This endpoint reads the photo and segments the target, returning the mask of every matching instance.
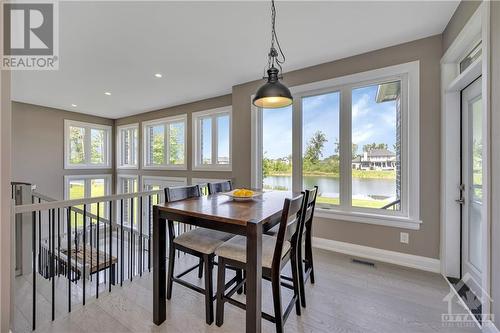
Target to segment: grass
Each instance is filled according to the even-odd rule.
[[[85,197],[83,184],[76,184],[74,183],[70,185],[70,192],[69,190],[70,199],[80,199]],[[91,197],[97,197],[105,195],[105,188],[104,183],[91,182]],[[76,223],[78,227],[83,227],[83,214],[76,214]],[[89,212],[97,216],[97,204],[91,204]],[[104,204],[100,204],[100,216],[104,216],[105,212]],[[71,214],[71,223],[75,223],[75,214],[73,211]],[[83,205],[75,206],[75,207],[83,210]]]
[[[376,200],[358,199],[354,199],[353,197],[352,202],[352,206],[356,207],[373,208],[381,208],[391,202],[390,200]],[[339,205],[339,198],[322,197],[318,196],[317,201],[318,203],[323,204],[335,205]]]

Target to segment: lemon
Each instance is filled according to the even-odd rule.
[[[234,196],[239,197],[250,197],[255,193],[251,190],[245,189],[238,189],[234,191]]]

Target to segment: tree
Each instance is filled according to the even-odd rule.
[[[322,131],[318,131],[314,133],[314,134],[310,139],[307,145],[305,155],[305,159],[312,163],[317,163],[319,160],[320,156],[323,156],[322,149],[323,151],[324,145],[328,140],[327,141],[326,136]]]
[[[353,158],[357,156],[358,148],[358,144],[352,143],[352,156]]]
[[[370,144],[367,144],[363,145],[363,152],[367,152],[373,149],[388,149],[388,145],[385,143],[380,143],[378,144],[374,142]]]

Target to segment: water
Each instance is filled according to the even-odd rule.
[[[352,191],[353,197],[363,198],[364,197],[378,198],[380,199],[394,197],[396,196],[396,181],[393,179],[377,179],[353,178],[352,185]],[[304,176],[303,178],[304,188],[310,188],[317,185],[322,196],[333,197],[338,197],[339,193],[339,178],[320,176]],[[291,190],[292,186],[292,180],[291,176],[269,176],[264,179],[264,184],[266,187],[270,187],[282,189],[287,189]]]

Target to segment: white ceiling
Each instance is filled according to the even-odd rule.
[[[266,65],[270,34],[270,13],[268,1],[245,2],[61,2],[59,11],[60,19],[60,65],[58,71],[17,71],[12,74],[12,96],[14,100],[107,117],[116,118],[230,93],[231,86],[260,78]],[[459,1],[383,2],[281,2],[277,3],[277,30],[287,57],[285,71],[301,68],[436,34],[442,32],[457,6]],[[154,78],[154,73],[163,73],[163,79]],[[111,92],[111,96],[104,95],[105,90]]]

